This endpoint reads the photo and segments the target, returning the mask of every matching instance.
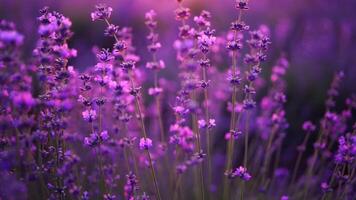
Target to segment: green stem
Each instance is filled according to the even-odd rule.
[[[247,168],[248,162],[248,147],[249,143],[248,145],[249,141],[249,127],[250,113],[247,111],[246,125],[245,130],[246,134],[245,132],[245,143],[244,158],[244,167]]]
[[[192,123],[193,129],[197,139],[196,140],[196,153],[199,153],[202,148],[201,147],[201,143],[200,132],[199,130],[197,116],[195,112],[193,112],[192,115]],[[199,163],[199,167],[200,185],[200,195],[201,199],[205,199],[204,188],[204,180],[203,171],[203,167],[202,162],[200,165]],[[195,93],[193,90],[193,93],[191,95],[191,99],[194,100],[195,100]]]
[[[296,164],[295,164],[293,172],[292,177],[290,184],[290,187],[292,187],[295,181],[300,164],[302,158],[305,150],[301,150],[303,151],[299,151],[297,158]],[[307,133],[304,138],[302,145],[303,148],[305,148],[307,143],[309,139],[310,133]]]
[[[248,154],[249,132],[249,126],[250,114],[247,110],[247,115],[245,129],[245,143],[244,147],[245,145],[244,154],[244,166],[247,170],[248,166],[247,168],[248,162]],[[244,192],[246,185],[246,184],[243,180],[242,183],[241,194],[240,199],[243,200],[244,198]]]
[[[107,191],[107,188],[105,179],[105,175],[103,169],[103,162],[100,147],[101,149],[101,145],[99,144],[98,148],[97,146],[97,150],[99,165],[99,170],[102,183],[102,191],[104,195]]]
[[[158,185],[152,160],[150,152],[146,148],[146,152],[149,159],[149,161],[151,172],[151,176],[153,180],[156,192],[156,194],[158,198],[158,200],[161,200],[161,197]],[[145,139],[147,139],[147,135],[143,116],[141,107],[138,96],[135,96],[135,102],[136,106],[135,106],[139,115],[141,126],[142,132]],[[131,85],[134,89],[134,84],[133,79],[130,73],[128,73],[131,84]]]
[[[313,172],[317,157],[319,152],[319,148],[317,148],[314,152],[312,159],[312,163],[311,164],[308,168],[307,173],[306,181],[303,193],[303,200],[305,200],[307,197],[308,196],[309,184],[310,183]]]
[[[212,175],[211,162],[211,158],[210,135],[210,131],[208,127],[206,130],[206,142],[207,146],[208,164],[208,187],[211,185],[212,181]],[[210,118],[208,100],[208,88],[204,88],[204,93],[205,111],[205,119],[206,123],[209,123]],[[203,79],[205,83],[207,80],[207,71],[205,67],[203,67]],[[206,56],[204,53],[204,58],[206,58]],[[210,191],[209,189],[208,192]],[[209,196],[210,198],[210,195]]]
[[[331,178],[328,184],[330,187],[333,183],[334,179],[336,175],[336,173],[338,169],[339,165],[337,164],[334,168]],[[327,198],[328,194],[325,192],[322,197],[322,200],[325,200]]]
[[[265,186],[265,184],[267,173],[269,166],[270,158],[272,153],[271,150],[272,144],[276,131],[274,127],[273,127],[269,136],[268,145],[267,143],[266,152],[266,157],[263,163],[262,172],[262,179],[261,183],[264,188]]]
[[[228,141],[227,150],[227,156],[225,172],[231,170],[232,166],[233,149],[234,143],[234,139],[232,135],[230,135],[230,137]],[[237,90],[235,86],[233,86],[232,103],[232,111],[230,123],[230,130],[231,130],[235,127],[234,122],[235,124],[236,113],[235,109],[236,101],[236,92]],[[229,190],[230,188],[228,184],[228,179],[225,175],[224,180],[223,195],[223,199],[228,199]]]
[[[232,166],[233,148],[234,144],[234,140],[232,136],[230,134],[230,138],[227,145],[227,159],[226,164],[225,171],[227,171],[231,170]],[[235,85],[233,85],[232,98],[232,111],[230,121],[230,130],[232,130],[235,128],[236,116],[235,105],[236,107],[237,89]],[[223,192],[223,199],[228,199],[229,197],[229,192],[230,188],[228,184],[228,179],[225,175],[224,179]],[[237,53],[233,51],[232,54],[232,75],[235,76],[237,72]],[[242,17],[242,12],[240,9],[237,19],[238,22],[240,22]],[[236,39],[238,35],[238,31],[234,31],[234,39]],[[239,119],[240,115],[238,118]]]
[[[177,198],[180,185],[181,181],[181,175],[178,175],[178,178],[173,191],[175,192],[173,192],[174,196],[173,194],[173,200],[176,200]]]

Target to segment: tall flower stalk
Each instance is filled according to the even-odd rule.
[[[136,61],[132,59],[123,57],[124,59],[121,64],[121,68],[127,73],[131,87],[130,90],[130,94],[134,97],[135,101],[135,106],[138,116],[142,133],[143,138],[141,139],[145,142],[150,141],[147,134],[144,120],[144,116],[142,111],[141,104],[139,96],[139,92],[140,88],[135,85],[134,78],[132,72],[135,67]],[[114,26],[109,21],[110,16],[113,8],[102,5],[100,5],[96,7],[96,10],[91,14],[92,20],[103,20],[106,24],[108,29]],[[156,193],[158,199],[161,200],[161,197],[159,189],[156,175],[151,154],[148,147],[145,147],[144,149],[147,155],[149,162],[152,180],[153,181]],[[116,44],[123,44],[124,42],[119,39],[115,33],[113,36],[115,40]]]
[[[289,127],[285,115],[284,105],[287,101],[285,93],[286,88],[286,84],[283,78],[285,75],[289,64],[285,57],[282,56],[277,62],[277,63],[272,69],[272,73],[270,77],[272,84],[271,88],[266,97],[261,102],[265,104],[261,119],[262,118],[265,122],[266,126],[261,127],[263,134],[261,136],[267,140],[267,143],[265,149],[265,157],[263,160],[261,171],[261,180],[260,184],[262,191],[266,191],[271,182],[273,178],[267,178],[270,176],[268,174],[272,157],[277,148],[278,150],[282,144],[278,142],[281,137],[283,138],[285,130]],[[277,156],[278,158],[278,151]]]
[[[60,199],[64,199],[64,179],[59,172],[60,169],[65,160],[65,146],[63,136],[65,132],[66,116],[70,110],[66,104],[66,100],[70,97],[68,91],[68,87],[69,79],[72,75],[73,67],[68,66],[68,60],[76,55],[76,50],[68,47],[68,40],[73,34],[70,29],[72,24],[70,20],[61,14],[56,12],[50,12],[48,6],[40,10],[41,16],[37,19],[41,22],[38,31],[41,36],[33,53],[36,58],[39,65],[38,69],[40,74],[43,85],[42,92],[38,98],[42,105],[39,118],[40,122],[39,131],[46,132],[48,141],[41,145],[43,149],[55,149],[55,153],[52,153],[52,159],[47,161],[48,166],[52,169],[55,180],[48,183],[48,190],[60,191],[50,195],[55,196]]]
[[[231,170],[232,166],[232,161],[234,145],[234,139],[231,133],[239,131],[235,130],[236,117],[237,91],[240,84],[241,79],[239,76],[239,72],[237,68],[237,51],[241,49],[242,47],[241,41],[238,37],[239,32],[248,29],[248,28],[242,20],[242,15],[243,9],[239,9],[238,16],[236,22],[232,22],[230,29],[233,31],[233,36],[232,41],[228,44],[228,48],[231,52],[232,63],[231,74],[228,78],[231,84],[232,88],[231,105],[232,107],[230,121],[230,129],[229,133],[230,133],[227,146],[226,161],[225,171]],[[223,194],[224,199],[228,198],[229,191],[230,187],[228,185],[228,179],[226,178],[224,179]],[[238,117],[237,123],[239,123],[241,117]]]
[[[216,126],[214,118],[210,118],[209,105],[210,104],[209,99],[209,94],[208,94],[210,83],[211,82],[208,78],[208,73],[211,66],[211,62],[207,55],[211,52],[211,47],[214,45],[216,38],[214,35],[215,31],[214,29],[211,29],[211,25],[210,20],[211,16],[210,12],[203,10],[199,16],[194,17],[195,22],[201,31],[197,33],[198,44],[198,48],[200,49],[202,56],[198,62],[201,68],[202,73],[201,77],[200,86],[203,90],[203,97],[204,119],[200,119],[198,122],[199,128],[205,129],[206,145],[206,149],[208,158],[208,187],[210,187],[212,183],[212,179],[211,158],[212,160],[211,151],[211,134],[210,130]]]
[[[292,177],[290,183],[291,187],[293,185],[296,179],[297,175],[303,155],[306,149],[306,146],[309,140],[310,136],[311,133],[315,131],[316,127],[312,122],[308,121],[307,121],[303,123],[303,130],[304,130],[306,134],[301,145],[297,147],[298,153],[297,159],[292,173]]]
[[[158,121],[160,132],[160,140],[162,143],[165,142],[165,137],[163,121],[162,117],[161,102],[161,95],[163,91],[163,90],[159,85],[158,79],[158,75],[159,71],[165,68],[165,65],[163,60],[157,60],[157,52],[161,47],[161,43],[158,42],[158,35],[155,31],[156,27],[157,29],[156,12],[153,10],[151,10],[145,14],[146,22],[145,22],[150,32],[147,38],[150,43],[147,48],[148,48],[148,50],[152,55],[152,60],[151,62],[147,62],[146,67],[147,68],[153,70],[154,74],[154,87],[149,89],[148,94],[154,96],[156,105]]]
[[[254,81],[258,78],[258,74],[261,72],[260,63],[265,60],[266,57],[265,52],[270,42],[268,37],[261,31],[250,31],[251,39],[247,41],[250,47],[250,53],[245,55],[244,62],[248,67],[246,71],[245,84],[243,91],[244,92],[243,109],[237,113],[236,110],[238,93],[237,95],[238,87],[242,81],[240,77],[240,70],[237,68],[238,64],[237,60],[238,52],[242,47],[242,40],[243,36],[242,32],[248,30],[249,28],[242,20],[242,13],[249,9],[248,1],[236,1],[235,7],[239,10],[239,13],[236,21],[232,23],[230,28],[233,32],[233,36],[231,40],[228,41],[227,48],[231,53],[232,61],[232,68],[228,78],[232,86],[231,113],[230,129],[228,138],[227,153],[226,172],[227,174],[231,173],[234,150],[234,139],[243,132],[239,131],[240,121],[243,111],[246,113],[245,129],[244,152],[243,164],[246,169],[248,162],[249,129],[250,113],[248,112],[256,106],[252,95],[256,94],[253,85]],[[229,190],[227,179],[224,180],[224,190],[223,197],[227,198]],[[241,191],[241,198],[243,198],[244,182]]]
[[[303,192],[303,199],[306,199],[308,196],[309,188],[311,179],[314,173],[314,170],[317,163],[317,159],[319,155],[323,148],[324,149],[327,144],[326,145],[328,135],[330,134],[330,129],[332,125],[332,121],[334,121],[337,117],[333,112],[332,114],[331,110],[335,105],[334,98],[339,95],[338,94],[339,85],[341,81],[344,76],[344,74],[341,70],[341,72],[335,74],[328,95],[326,103],[326,111],[324,117],[321,121],[321,127],[320,127],[316,142],[314,144],[314,151],[311,159],[311,163],[309,164],[307,169],[306,172],[306,179]]]

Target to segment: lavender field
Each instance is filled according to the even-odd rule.
[[[356,200],[356,0],[327,1],[323,0],[84,0],[0,0],[0,200],[97,200],[284,200]]]

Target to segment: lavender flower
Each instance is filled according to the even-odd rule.
[[[176,20],[182,21],[183,20],[187,20],[190,16],[190,9],[188,8],[181,7],[179,8],[175,11],[176,15]]]
[[[322,182],[320,186],[323,193],[331,192],[332,190],[328,184],[329,183],[323,182]]]
[[[209,121],[207,122],[203,119],[199,120],[198,121],[199,128],[203,129],[204,128],[210,129],[216,126],[215,119],[209,119]]]
[[[152,145],[152,140],[148,138],[141,138],[139,144],[140,149],[143,150],[147,150],[152,147],[153,143]]]
[[[356,154],[356,141],[355,136],[350,136],[349,134],[349,137],[340,136],[338,140],[339,145],[338,148],[337,152],[335,156],[335,162],[338,164],[346,163],[350,163],[350,164],[354,162]]]
[[[315,126],[312,122],[308,121],[307,121],[303,123],[303,130],[307,132],[311,132],[315,131],[316,127]]]
[[[82,112],[83,119],[89,122],[91,122],[96,119],[97,115],[96,111],[94,110],[86,110]]]
[[[135,174],[132,172],[128,172],[130,173],[126,175],[126,183],[124,188],[125,190],[125,196],[129,199],[134,198],[134,195],[135,193],[138,189],[138,181]]]
[[[237,168],[236,168],[231,171],[225,173],[225,175],[229,177],[230,178],[234,178],[238,177],[245,181],[249,181],[252,177],[251,176],[247,171],[247,169],[242,166],[241,166]]]
[[[110,18],[111,14],[113,10],[112,8],[107,6],[103,4],[101,4],[96,6],[96,10],[93,12],[91,14],[92,21],[100,20],[104,20]]]
[[[11,45],[18,46],[22,45],[24,38],[24,36],[18,32],[16,30],[15,24],[2,20],[0,23],[0,28],[1,26],[0,33],[0,38],[1,44],[0,46],[3,48],[7,46],[7,45]]]

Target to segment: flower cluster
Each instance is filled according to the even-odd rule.
[[[84,144],[88,145],[89,146],[93,147],[103,142],[108,140],[109,138],[108,132],[107,131],[103,131],[99,134],[95,133],[90,134],[90,136],[89,137],[85,137],[84,140]]]
[[[348,163],[350,164],[354,163],[356,154],[356,136],[350,134],[345,137],[346,136],[340,136],[338,140],[339,145],[338,148],[337,154],[335,156],[335,162],[338,164]]]
[[[93,12],[91,14],[92,21],[101,20],[105,20],[109,18],[110,18],[111,14],[113,10],[112,8],[107,6],[103,4],[99,4],[101,5],[96,5],[96,10]]]
[[[152,147],[153,143],[152,145],[152,140],[148,138],[141,138],[139,144],[140,149],[143,150],[147,150]]]
[[[252,177],[251,176],[247,171],[247,169],[242,166],[236,168],[231,171],[225,173],[225,175],[232,179],[233,178],[239,177],[240,178],[245,181],[249,181]]]

